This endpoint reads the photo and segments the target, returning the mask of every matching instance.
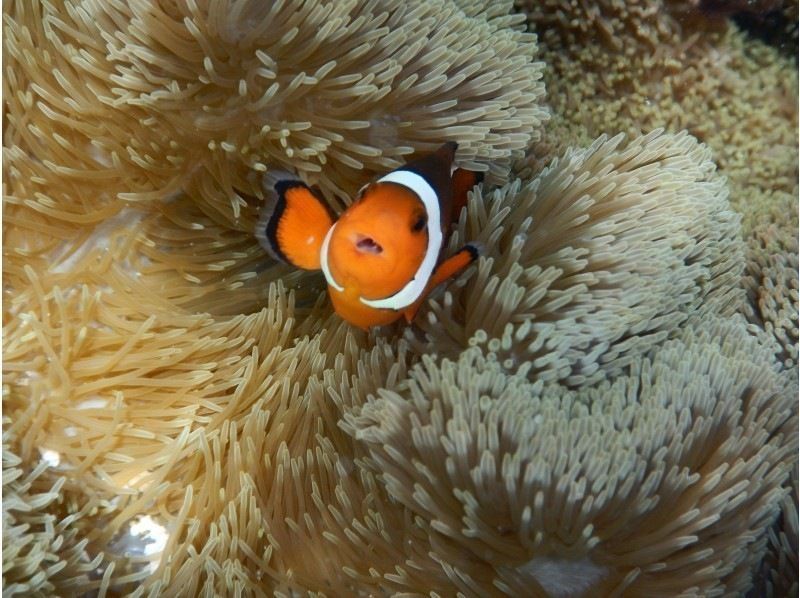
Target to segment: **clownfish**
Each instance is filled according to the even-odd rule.
[[[468,243],[448,259],[441,259],[446,232],[466,203],[468,191],[483,178],[481,173],[454,168],[453,162],[457,144],[449,141],[433,153],[408,163],[363,187],[354,202],[336,219],[319,193],[299,180],[280,180],[273,185],[278,198],[273,209],[262,214],[256,234],[263,246],[277,259],[304,270],[323,270],[334,309],[343,319],[363,329],[389,324],[404,316],[409,324],[425,298],[433,288],[461,271],[478,258],[478,245]]]

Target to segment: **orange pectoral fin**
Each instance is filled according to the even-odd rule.
[[[305,184],[299,181],[280,181],[274,185],[278,196],[276,205],[265,223],[259,224],[264,228],[256,233],[262,235],[266,242],[265,246],[277,258],[301,269],[312,270],[320,269],[320,249],[326,235],[334,220],[324,200]]]
[[[480,253],[478,246],[474,244],[468,244],[463,247],[455,254],[437,266],[433,273],[429,282],[426,286],[425,290],[418,300],[403,312],[407,322],[412,322],[419,308],[430,292],[441,283],[454,276],[471,264],[479,257]]]
[[[468,193],[474,186],[482,181],[484,176],[482,172],[475,172],[459,168],[452,174],[453,190],[453,200],[451,217],[451,221],[455,221],[458,219],[461,209],[466,205],[467,201]]]

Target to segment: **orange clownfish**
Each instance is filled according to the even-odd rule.
[[[273,210],[264,214],[260,220],[257,235],[266,249],[276,258],[301,269],[323,271],[335,311],[345,320],[364,329],[391,323],[403,316],[411,323],[423,300],[434,287],[464,269],[478,257],[478,247],[469,243],[443,262],[441,257],[447,229],[466,203],[467,193],[481,178],[480,173],[452,168],[457,143],[447,142],[434,153],[406,164],[362,188],[356,200],[336,219],[320,195],[298,180],[281,180],[276,183],[277,201]]]

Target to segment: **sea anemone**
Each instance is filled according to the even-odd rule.
[[[691,314],[732,314],[742,302],[741,278],[744,246],[739,237],[739,217],[729,207],[724,180],[717,175],[708,149],[687,134],[671,135],[658,131],[624,142],[622,134],[610,139],[603,135],[586,149],[569,150],[529,182],[514,181],[495,191],[473,195],[450,243],[453,248],[468,239],[481,241],[487,252],[466,284],[456,281],[418,318],[424,337],[411,330],[406,335],[419,352],[454,355],[472,344],[486,344],[515,367],[525,366],[530,377],[548,381],[561,380],[572,386],[591,383],[616,374],[634,358],[677,331]]]
[[[64,221],[101,222],[124,205],[106,198],[140,201],[166,198],[181,190],[192,194],[206,212],[237,230],[250,229],[245,194],[261,196],[260,176],[270,167],[284,166],[344,202],[374,173],[398,166],[409,153],[432,148],[446,138],[460,141],[459,160],[499,177],[538,135],[547,111],[539,105],[544,93],[534,36],[520,31],[521,16],[508,14],[510,3],[468,16],[452,1],[372,4],[352,1],[331,3],[288,2],[268,5],[259,2],[63,4],[15,2],[7,6],[5,24],[8,162],[15,182],[13,195],[33,201],[33,209]]]
[[[711,596],[744,591],[761,556],[774,587],[787,576],[770,561],[794,529],[785,509],[797,443],[790,358],[792,323],[782,307],[754,299],[785,288],[786,264],[751,249],[746,290],[741,283],[746,249],[709,149],[686,132],[624,136],[553,137],[524,162],[547,117],[537,43],[507,2],[208,2],[54,3],[45,0],[4,4],[4,91],[3,580],[7,594],[251,595],[429,593],[566,595],[588,589],[669,597],[684,592]],[[459,141],[458,164],[489,172],[454,227],[448,250],[477,239],[485,250],[478,263],[428,301],[410,328],[357,331],[333,315],[320,276],[293,274],[264,255],[252,233],[267,178],[280,167],[319,187],[333,207],[344,207],[361,183],[446,140]],[[785,522],[772,529],[782,507]]]
[[[795,596],[798,592],[798,471],[796,465],[788,484],[790,491],[781,501],[781,513],[768,532],[768,549],[757,574],[754,586],[748,596],[754,598],[777,598],[783,596]]]
[[[738,594],[749,587],[751,570],[766,546],[766,528],[781,508],[782,488],[797,449],[797,422],[792,388],[775,369],[772,352],[747,331],[742,318],[694,320],[680,336],[632,362],[629,373],[612,382],[574,392],[506,371],[497,355],[474,348],[463,353],[456,361],[427,359],[412,369],[407,382],[380,391],[346,415],[344,429],[369,450],[363,461],[381,479],[389,496],[414,514],[417,525],[426,531],[433,559],[444,564],[451,583],[466,595],[482,595],[499,590],[510,596],[535,590],[550,596],[578,596],[590,588],[595,595],[675,596],[691,593],[707,596]]]
[[[754,232],[748,242],[746,275],[743,281],[747,291],[747,300],[743,305],[743,312],[751,322],[764,329],[774,340],[776,344],[775,350],[779,360],[788,368],[796,368],[798,363],[798,245],[797,232],[775,225],[769,225]]]

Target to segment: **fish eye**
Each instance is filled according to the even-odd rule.
[[[427,219],[425,215],[420,215],[415,222],[412,227],[412,232],[418,232],[422,231],[425,227],[427,223]]]

